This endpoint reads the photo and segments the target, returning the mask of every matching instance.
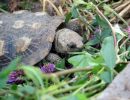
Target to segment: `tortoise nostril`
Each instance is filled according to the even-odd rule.
[[[71,44],[67,44],[68,47],[72,49],[77,48],[76,44],[72,42],[69,43]]]

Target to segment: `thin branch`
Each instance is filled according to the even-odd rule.
[[[126,42],[130,39],[128,37],[127,40],[126,38],[120,46],[120,48],[122,48],[124,44],[125,46]]]
[[[43,4],[42,2],[43,8],[44,13],[46,10],[46,0],[43,0]]]
[[[124,0],[121,0],[117,2],[112,4],[112,5],[114,8],[119,6],[123,1],[124,3]]]
[[[129,5],[123,9],[118,15],[118,17],[122,17],[121,18],[125,16],[130,9],[130,5]],[[110,20],[113,21],[117,18],[115,17],[114,17]]]
[[[54,9],[59,16],[61,16],[62,15],[58,9],[52,2],[53,1],[47,0],[46,0]]]
[[[7,11],[1,8],[0,7],[0,11],[4,13],[9,13]]]
[[[123,9],[125,7],[130,3],[130,1],[128,1],[122,4],[116,8],[115,7],[115,11],[119,11]]]
[[[54,77],[52,76],[58,77],[68,74],[75,73],[75,72],[88,71],[92,70],[92,68],[89,68],[86,67],[82,68],[76,68],[68,69],[63,71],[55,72],[57,73],[47,74],[47,77]]]

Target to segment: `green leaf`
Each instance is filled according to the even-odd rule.
[[[12,84],[11,89],[13,90],[17,90],[17,86],[18,87],[16,84]]]
[[[83,1],[85,0],[74,0],[74,5],[77,6],[81,4],[86,5],[87,3]]]
[[[89,45],[95,45],[100,43],[100,40],[96,38],[95,38],[91,40],[86,43],[85,46],[89,46],[87,45],[91,46]]]
[[[65,22],[68,23],[72,16],[72,13],[71,12],[67,14],[65,18]]]
[[[101,55],[102,55],[105,61],[106,67],[107,65],[110,69],[115,67],[116,61],[116,54],[114,46],[114,41],[112,36],[108,37],[106,37],[103,42],[102,45],[101,51]]]
[[[100,35],[100,40],[102,40],[106,37],[111,36],[111,29],[106,21],[103,19],[98,15],[96,15],[96,20],[98,24],[101,28],[101,34],[97,34],[94,35],[97,35],[98,38],[99,36]]]
[[[40,84],[41,88],[43,88],[44,84],[43,86],[42,74],[41,70],[38,68],[31,66],[22,66],[21,69],[23,69],[27,77],[31,79],[38,88]]]
[[[65,59],[61,59],[61,60],[57,62],[56,67],[56,68],[60,69],[64,69],[65,65]]]
[[[74,18],[78,18],[79,14],[78,15],[78,10],[76,6],[72,6],[71,13],[72,11],[72,17]]]
[[[60,100],[88,100],[85,95],[86,94],[75,94],[77,95],[73,95],[67,96]]]
[[[105,38],[111,36],[112,36],[110,27],[106,27],[108,28],[103,29],[101,33],[101,37],[100,38],[102,39],[99,39],[103,41],[104,39]]]
[[[100,65],[99,66],[95,66],[92,70],[92,71],[94,74],[98,74],[98,72],[104,67]]]
[[[50,95],[46,94],[47,95],[43,95],[40,99],[37,100],[59,100],[61,99],[56,99],[56,98]]]
[[[101,72],[100,78],[106,82],[107,83],[111,83],[113,79],[111,76],[111,72],[110,71],[106,71],[102,73]]]
[[[99,55],[95,57],[95,63],[97,63],[103,65],[104,65],[104,60],[102,56],[100,55]]]
[[[9,77],[3,77],[5,78],[0,78],[0,89],[5,87],[6,86],[7,78]]]
[[[2,100],[16,100],[20,99],[15,96],[10,94],[10,95],[3,96],[3,98],[2,99],[0,98]]]
[[[96,20],[98,24],[99,25],[103,28],[105,29],[109,27],[108,23],[98,15],[96,15]]]
[[[25,85],[23,86],[19,86],[18,89],[19,92],[30,94],[34,94],[35,92],[35,88],[29,85]]]
[[[93,3],[91,2],[87,2],[86,5],[86,9],[89,10],[94,10]]]
[[[68,59],[68,62],[72,64],[73,64],[74,67],[82,67],[93,66],[98,65],[94,62],[96,61],[92,58],[92,55],[86,52],[83,54],[74,56]]]

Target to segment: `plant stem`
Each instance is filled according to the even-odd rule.
[[[45,13],[46,9],[46,0],[43,0],[42,4],[43,6],[43,10]]]
[[[103,81],[98,84],[92,86],[85,89],[84,90],[85,92],[89,90],[95,89],[101,86],[102,87],[106,86],[105,85],[105,83]]]
[[[120,5],[124,0],[120,0],[117,2],[112,4],[112,6],[116,7]]]
[[[61,71],[54,73],[45,75],[48,77],[55,77],[53,76],[58,77],[68,74],[78,72],[85,71],[89,71],[93,69],[91,68],[83,67],[85,68],[75,68],[69,69],[62,71]]]
[[[56,94],[68,92],[76,89],[82,86],[80,85],[76,85],[78,86],[71,86],[70,88],[62,89],[55,91],[54,90],[51,94],[50,92],[50,95],[56,95]]]
[[[0,92],[0,97],[1,95],[10,94],[8,93],[13,94],[21,97],[22,96],[24,95],[21,93],[19,93],[14,91],[8,90],[3,91],[1,94]]]
[[[99,88],[90,92],[86,94],[87,97],[91,97],[92,95],[96,95],[98,91],[99,92],[104,88],[102,87],[100,88]]]
[[[128,25],[128,23],[120,16],[111,8],[106,5],[105,5],[109,11],[110,11],[115,15],[123,22],[124,22],[127,27]],[[114,20],[112,19],[111,19],[110,22]]]
[[[84,88],[90,84],[91,82],[96,81],[97,81],[97,78],[95,76],[92,80],[88,81],[78,89],[74,92],[73,91],[73,95],[77,94],[79,92]]]
[[[116,8],[115,7],[115,11],[119,11],[123,9],[125,7],[130,3],[130,1],[128,1],[122,4]]]
[[[63,16],[62,15],[55,5],[51,2],[53,1],[47,0],[46,0],[54,9],[59,16]]]
[[[118,16],[117,17],[119,17],[123,22],[127,25],[126,21],[121,17],[125,17],[123,16],[127,14],[126,13],[130,10],[130,5],[129,5],[123,9],[118,15],[117,13]],[[114,17],[110,20],[112,21],[116,19],[116,17],[115,17]],[[122,20],[122,19],[123,19],[124,20]]]
[[[0,7],[0,11],[4,13],[9,13],[7,11],[1,8]]]
[[[126,38],[120,46],[120,48],[124,47],[122,46],[125,45],[128,40],[129,42],[129,38],[130,37]]]
[[[43,94],[46,94],[56,90],[61,87],[64,86],[70,82],[64,82],[60,83],[61,84],[51,86],[51,89],[50,87],[44,90],[41,90],[42,95]]]

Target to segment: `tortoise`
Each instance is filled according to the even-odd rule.
[[[59,16],[50,16],[47,14],[43,12],[38,12],[34,13],[27,11],[17,11],[12,14],[8,13],[0,13],[0,69],[4,68],[4,66],[6,66],[14,59],[18,56],[21,56],[22,60],[22,63],[28,65],[33,65],[35,64],[44,58],[49,52],[51,48],[53,42],[57,27],[64,21],[64,18]]]

